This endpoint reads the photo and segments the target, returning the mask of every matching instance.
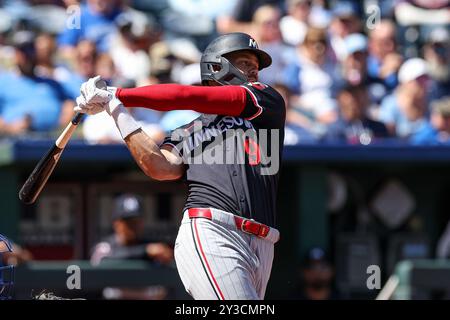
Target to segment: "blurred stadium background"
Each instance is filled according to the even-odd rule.
[[[450,120],[450,12],[448,0],[367,0],[363,1],[303,0],[29,0],[1,0],[0,10],[0,231],[14,242],[15,254],[3,255],[4,263],[17,265],[14,297],[24,299],[44,288],[68,297],[115,299],[125,298],[170,299],[187,298],[173,264],[149,263],[145,261],[111,261],[94,266],[91,259],[93,247],[112,232],[113,198],[126,191],[142,198],[146,238],[154,242],[174,243],[186,190],[181,183],[156,183],[147,179],[138,169],[111,123],[100,114],[85,119],[71,142],[38,202],[30,207],[20,204],[17,194],[22,183],[72,115],[72,108],[82,82],[98,73],[113,86],[128,87],[170,82],[198,85],[200,81],[198,62],[203,48],[218,34],[237,31],[250,33],[273,58],[273,67],[261,72],[260,79],[278,89],[289,103],[279,199],[278,221],[282,236],[277,247],[273,270],[266,297],[270,299],[373,299],[380,295],[392,299],[448,299],[450,292]],[[197,117],[194,112],[178,111],[162,113],[136,108],[133,112],[153,138],[160,141],[166,132]],[[78,265],[81,269],[81,289],[69,290],[66,285],[68,265]],[[373,278],[369,266],[378,266],[380,271],[379,287]]]

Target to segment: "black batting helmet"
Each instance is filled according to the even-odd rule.
[[[201,79],[203,84],[208,80],[213,80],[223,84],[230,84],[234,85],[241,84],[247,81],[246,76],[230,63],[224,56],[229,53],[244,50],[248,50],[254,53],[258,57],[259,63],[259,70],[268,67],[272,62],[270,55],[264,51],[259,49],[256,41],[250,35],[243,33],[237,32],[223,35],[217,38],[210,43],[205,50],[201,58],[200,67],[201,65]]]

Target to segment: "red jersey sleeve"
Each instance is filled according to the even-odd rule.
[[[277,128],[279,129],[284,128],[285,124],[286,112],[285,103],[281,95],[273,88],[263,83],[255,82],[257,83],[247,83],[241,86],[241,87],[245,89],[247,93],[247,98],[246,105],[239,117],[241,117],[251,121],[254,124],[261,128]]]
[[[257,83],[247,83],[240,86],[189,86],[174,84],[164,84],[125,89],[118,88],[116,92],[116,97],[127,107],[142,107],[161,111],[180,110],[193,110],[201,113],[234,116],[245,118],[251,121],[258,126],[268,128],[280,128],[284,127],[285,117],[285,104],[281,95],[268,85],[256,82]]]
[[[143,107],[161,111],[178,110],[192,110],[203,113],[212,114],[236,116],[240,115],[246,106],[247,96],[246,90],[239,86],[219,86],[215,87],[189,86],[174,84],[162,84],[158,85],[146,86],[137,88],[125,89],[118,88],[116,92],[116,97],[127,107]]]

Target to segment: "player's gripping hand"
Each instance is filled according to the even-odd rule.
[[[94,115],[101,112],[105,110],[105,105],[101,103],[87,103],[84,97],[80,95],[76,99],[76,106],[74,107],[74,111],[77,112],[81,113],[85,113],[89,115]]]
[[[102,89],[98,88],[98,82],[102,80],[100,76],[96,76],[83,83],[80,90],[81,95],[76,99],[77,106],[73,109],[76,112],[86,113],[90,115],[96,114],[103,111],[108,104],[110,100],[114,97],[114,93],[107,90]]]
[[[104,89],[99,89],[99,81],[103,81],[100,76],[98,76],[91,78],[82,84],[80,90],[81,94],[86,100],[87,104],[94,103],[98,103],[105,104],[109,102],[113,96],[112,93]]]

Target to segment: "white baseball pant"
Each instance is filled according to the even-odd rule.
[[[231,213],[211,208],[198,210],[210,210],[210,219],[202,217],[189,218],[189,211],[198,209],[190,209],[185,211],[175,244],[175,260],[179,274],[187,292],[196,300],[260,300],[264,297],[272,266],[274,253],[274,245],[279,239],[279,231],[274,228],[268,228],[261,237],[245,232],[237,227],[235,216]],[[254,225],[254,220],[244,220],[250,223]]]

